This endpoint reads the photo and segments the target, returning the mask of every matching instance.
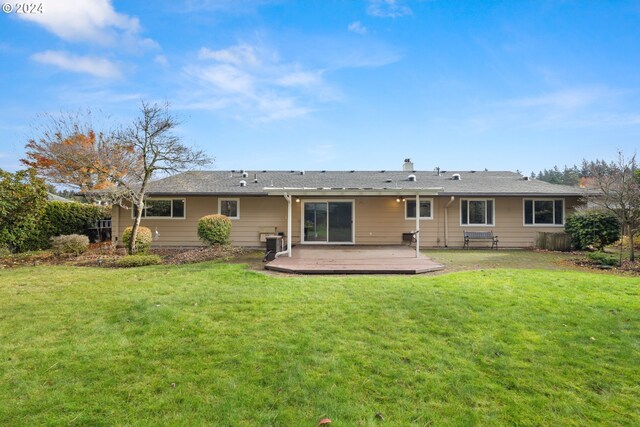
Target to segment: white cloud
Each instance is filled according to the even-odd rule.
[[[406,16],[412,14],[412,10],[406,5],[402,4],[402,0],[369,0],[369,4],[367,9],[367,13],[372,16],[388,18],[394,18]]]
[[[43,13],[31,14],[21,14],[15,15],[20,18],[37,24],[64,40],[74,42],[87,42],[105,45],[113,45],[120,42],[125,46],[132,46],[150,48],[158,47],[153,40],[140,38],[139,33],[141,29],[140,23],[137,18],[116,12],[110,0],[39,0],[43,5]]]
[[[256,54],[254,47],[244,43],[224,49],[213,51],[207,48],[201,48],[198,55],[199,59],[212,59],[221,62],[241,66],[247,65],[248,66],[258,66],[260,62]]]
[[[636,126],[640,125],[640,115],[636,112],[625,112],[629,109],[621,107],[625,104],[624,98],[634,92],[597,86],[595,87],[567,87],[534,96],[528,96],[488,103],[482,106],[482,111],[478,111],[466,118],[457,121],[466,124],[467,129],[480,133],[501,129],[535,129],[608,128]]]
[[[40,52],[32,55],[31,58],[36,61],[44,64],[53,65],[61,69],[72,72],[90,74],[97,77],[111,79],[121,77],[121,73],[118,67],[112,62],[104,58],[91,56],[79,56],[63,51],[50,51]]]
[[[222,92],[227,93],[247,94],[248,95],[252,92],[254,79],[251,75],[229,64],[215,64],[217,65],[188,67],[186,72],[196,77],[203,82],[213,85]]]
[[[603,98],[607,96],[606,92],[599,88],[583,88],[581,89],[569,89],[549,93],[532,97],[527,97],[506,101],[505,104],[520,107],[538,107],[553,108],[567,110],[586,107],[593,104]]]
[[[216,110],[223,109],[238,116],[249,116],[253,121],[264,122],[289,119],[302,116],[314,110],[309,105],[319,101],[326,93],[321,70],[306,70],[296,63],[281,62],[278,54],[263,47],[241,43],[224,49],[214,50],[204,47],[198,51],[198,62],[184,67],[183,72],[200,86],[198,90],[188,89],[183,97],[190,99],[182,102],[186,108],[209,109]]]
[[[271,96],[271,94],[257,98],[257,106],[261,113],[258,119],[260,121],[265,122],[290,119],[303,116],[312,111],[310,108],[298,105],[297,101],[293,98],[288,97],[284,97],[280,95]]]
[[[283,86],[310,86],[320,84],[322,80],[320,72],[306,72],[300,71],[286,74],[281,77],[276,79],[276,84]]]
[[[156,55],[154,58],[154,62],[164,67],[167,67],[169,64],[167,57],[164,55]]]
[[[348,25],[348,30],[355,33],[362,35],[366,34],[367,33],[367,29],[365,26],[364,27],[360,21],[356,21],[351,23]]]

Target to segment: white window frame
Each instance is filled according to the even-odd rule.
[[[187,213],[186,198],[174,197],[175,198],[165,197],[151,197],[145,199],[144,206],[143,208],[144,212],[141,219],[162,220],[182,220],[186,219]],[[147,206],[146,202],[155,200],[166,201],[171,201],[171,216],[147,216],[146,213]],[[181,217],[173,217],[173,200],[182,200],[184,208],[184,215]],[[131,218],[135,220],[135,208],[132,207],[131,212]]]
[[[434,198],[420,198],[420,203],[426,202],[430,202],[430,216],[426,217],[420,216],[420,220],[433,220],[434,208]],[[407,213],[408,203],[406,202],[413,201],[415,204],[416,198],[405,198],[404,209],[405,220],[410,220],[415,221],[416,217],[409,217]],[[418,213],[419,211],[419,207],[416,207]]]
[[[566,202],[565,198],[523,198],[522,206],[523,208],[522,214],[523,222],[523,226],[528,227],[564,227],[566,219]],[[553,209],[552,214],[554,221],[554,223],[550,224],[537,224],[535,221],[535,201],[543,201],[552,202]],[[526,201],[533,201],[533,209],[532,216],[533,224],[526,224],[526,213],[525,208]],[[562,224],[555,224],[555,202],[558,201],[562,201]]]
[[[495,215],[496,207],[496,202],[494,198],[480,198],[476,197],[474,198],[461,198],[459,206],[459,222],[461,227],[495,227],[496,223],[496,213]],[[492,201],[492,214],[493,224],[486,224],[486,214],[487,210],[485,209],[485,224],[469,224],[471,223],[463,224],[462,221],[462,204],[463,200],[468,202],[473,201],[481,201],[485,202],[485,207],[487,201]],[[468,211],[469,207],[469,203],[467,203],[467,221],[469,217],[469,213]]]
[[[239,220],[240,218],[240,199],[238,198],[230,198],[224,197],[222,198],[218,198],[218,213],[222,215],[221,208],[222,202],[225,201],[235,201],[237,204],[237,215],[232,217],[232,216],[227,217],[232,220]]]

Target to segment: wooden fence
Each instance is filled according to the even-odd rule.
[[[538,232],[536,238],[536,248],[540,249],[544,249],[554,251],[571,251],[571,237],[567,233],[549,232]]]

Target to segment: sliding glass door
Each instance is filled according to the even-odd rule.
[[[353,243],[353,201],[310,201],[308,202],[303,202],[303,242],[314,243]]]

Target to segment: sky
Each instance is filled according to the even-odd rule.
[[[620,149],[631,156],[640,144],[640,1],[590,1],[321,0],[189,0],[183,1],[41,0],[32,11],[18,10],[17,3],[4,3],[0,19],[0,168],[11,171],[20,169],[26,141],[37,136],[46,115],[90,110],[112,124],[128,125],[139,113],[140,101],[169,102],[171,111],[183,122],[177,131],[184,143],[203,150],[216,159],[210,170],[401,170],[404,158],[411,158],[417,170],[517,170],[526,173],[598,159],[613,160]]]

